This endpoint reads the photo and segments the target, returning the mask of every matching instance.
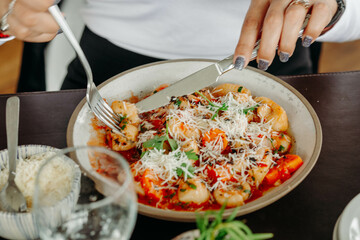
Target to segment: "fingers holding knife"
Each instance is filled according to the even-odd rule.
[[[253,60],[251,54],[258,41],[259,43],[256,60],[258,64],[258,68],[262,70],[267,70],[277,53],[281,62],[287,62],[294,51],[296,43],[307,13],[311,13],[311,17],[307,26],[304,30],[303,37],[303,46],[308,47],[319,36],[335,14],[337,9],[337,0],[252,0],[243,24],[239,40],[235,50],[233,63],[236,69],[240,70],[247,66],[249,62]]]

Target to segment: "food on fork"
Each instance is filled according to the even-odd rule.
[[[104,145],[120,153],[129,161],[140,203],[150,205],[158,208],[185,211],[191,211],[213,209],[219,209],[224,203],[229,207],[240,206],[261,196],[272,187],[280,185],[289,178],[303,163],[299,156],[290,154],[293,140],[288,132],[289,125],[285,110],[269,98],[252,96],[250,90],[236,84],[225,83],[212,89],[206,88],[185,96],[173,97],[168,105],[139,115],[134,105],[125,101],[114,101],[112,105],[113,110],[120,115],[122,120],[120,126],[128,139],[123,138],[94,118],[93,125],[97,131],[96,140],[90,139],[91,144]],[[110,174],[112,165],[106,161],[92,163],[93,168],[105,174]]]
[[[0,38],[7,38],[11,35],[6,35],[0,32]]]

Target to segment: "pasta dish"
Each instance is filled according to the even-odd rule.
[[[219,209],[224,203],[228,207],[240,206],[261,196],[270,188],[278,186],[289,178],[303,163],[299,156],[290,154],[293,141],[288,132],[289,125],[285,110],[275,102],[266,97],[252,96],[250,90],[240,85],[226,83],[211,89],[202,89],[192,94],[179,97],[172,97],[168,105],[151,111],[139,114],[134,104],[129,101],[113,101],[111,107],[121,118],[120,126],[125,137],[104,126],[94,118],[93,125],[97,133],[97,143],[92,140],[90,144],[104,145],[122,154],[129,162],[134,179],[136,192],[140,203],[163,209],[169,209],[183,211],[191,211],[211,209]],[[99,172],[111,175],[112,164],[104,160],[100,162],[92,162],[92,166]],[[161,86],[157,91],[167,86]]]

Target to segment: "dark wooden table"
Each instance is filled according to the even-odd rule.
[[[360,71],[353,72],[296,76],[285,76],[281,77],[304,95],[314,108],[320,119],[323,132],[323,144],[321,154],[317,163],[310,174],[298,187],[276,202],[256,212],[240,217],[240,219],[246,219],[248,224],[254,232],[273,232],[276,239],[292,240],[331,239],[334,226],[338,217],[350,200],[360,192]],[[85,95],[85,90],[72,90],[74,91],[42,92],[19,94],[21,105],[20,109],[19,144],[43,144],[61,148],[66,147],[66,128],[71,115],[76,106]],[[196,227],[194,223],[187,223],[169,222],[153,219],[139,215],[132,239],[170,239],[180,233]],[[6,148],[5,118],[5,105],[7,98],[12,95],[0,95],[0,149]]]

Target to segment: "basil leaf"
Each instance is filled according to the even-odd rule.
[[[173,139],[167,138],[167,142],[168,141],[170,146],[172,150],[173,151],[177,149],[178,147],[178,146],[177,142]]]
[[[145,151],[141,153],[140,159],[145,156],[148,152],[149,151]]]
[[[176,170],[177,175],[180,177],[184,177],[191,178],[194,173],[195,169],[194,167],[190,165],[186,168],[186,163],[182,163],[181,166],[183,168],[178,167]],[[186,170],[185,172],[183,169],[184,167]],[[194,186],[196,187],[195,184]],[[189,175],[190,174],[192,175]]]
[[[183,170],[181,168],[177,168],[176,171],[176,173],[180,178],[183,174]]]
[[[188,168],[188,172],[193,175],[194,175],[195,168],[194,167],[190,165]],[[190,177],[189,175],[188,177]]]
[[[155,148],[159,150],[162,150],[163,148],[163,144],[165,140],[165,136],[160,136],[156,135],[155,137],[143,143],[143,147],[146,148]]]
[[[188,159],[193,160],[198,160],[198,155],[192,150],[185,152],[186,155]]]

